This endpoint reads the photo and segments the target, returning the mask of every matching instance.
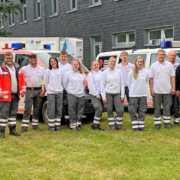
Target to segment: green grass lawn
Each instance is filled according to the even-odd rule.
[[[112,180],[123,180],[127,179],[138,180],[180,180],[180,127],[175,127],[173,124],[173,129],[169,130],[164,128],[163,125],[159,131],[154,131],[153,118],[153,114],[146,115],[145,126],[146,132],[135,132],[131,130],[131,124],[129,115],[126,111],[124,114],[124,121],[123,128],[127,131],[118,131],[112,132],[109,130],[106,113],[103,114],[102,127],[106,130],[103,132],[91,130],[91,123],[89,122],[83,124],[81,132],[68,130],[65,125],[61,127],[62,132],[49,132],[47,125],[40,123],[41,132],[32,130],[31,123],[27,133],[22,134],[20,137],[8,136],[8,127],[6,130],[6,135],[5,139],[0,139],[0,180],[77,180]],[[19,133],[21,126],[21,121],[18,121],[17,126],[17,130]]]

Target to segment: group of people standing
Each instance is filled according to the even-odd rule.
[[[165,51],[160,49],[157,54],[157,61],[150,68],[149,72],[143,68],[144,60],[142,57],[138,56],[135,61],[134,65],[128,62],[128,53],[124,51],[120,53],[121,63],[116,65],[116,57],[110,57],[108,64],[108,68],[103,72],[99,71],[99,64],[96,60],[92,62],[90,71],[87,77],[89,92],[95,112],[94,119],[91,128],[95,130],[102,130],[100,123],[104,104],[107,108],[108,120],[110,130],[125,130],[122,128],[123,122],[123,114],[124,110],[123,103],[126,94],[129,104],[128,109],[131,117],[132,127],[133,131],[145,131],[144,124],[145,114],[147,110],[147,86],[149,81],[150,87],[150,93],[153,98],[154,112],[154,122],[156,131],[161,128],[161,102],[163,106],[163,117],[165,128],[171,128],[170,119],[170,109],[173,99],[174,119],[174,123],[179,126],[179,110],[180,80],[177,78],[175,82],[175,70],[176,72],[176,77],[179,77],[180,71],[180,66],[175,62],[176,54],[175,50],[168,53],[169,60],[165,62]],[[30,64],[21,68],[17,64],[13,62],[13,54],[9,52],[4,53],[4,62],[0,68],[0,138],[4,138],[6,125],[9,122],[10,135],[19,136],[20,134],[16,132],[16,117],[18,109],[18,103],[20,98],[25,96],[25,109],[22,121],[21,133],[25,133],[28,129],[32,106],[33,106],[32,126],[34,130],[40,130],[39,125],[39,113],[42,103],[42,99],[47,91],[47,108],[49,131],[60,131],[61,119],[64,110],[65,119],[70,121],[70,129],[81,131],[81,118],[84,113],[86,76],[78,59],[72,61],[71,65],[67,63],[67,51],[62,51],[59,56],[60,62],[54,57],[49,58],[49,69],[45,70],[38,65],[36,54],[30,54],[29,58]],[[113,110],[114,105],[116,113],[114,117]]]

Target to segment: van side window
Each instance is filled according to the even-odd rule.
[[[0,64],[1,66],[4,61],[4,54],[0,54]]]
[[[27,54],[16,54],[15,57],[15,62],[21,66],[19,67],[22,67],[30,64],[29,59],[29,55]]]
[[[146,57],[148,55],[144,54],[130,54],[127,56],[129,56],[128,58],[128,62],[132,63],[133,64],[134,64],[137,57],[140,56],[144,59],[144,63],[143,67],[145,67]]]
[[[157,53],[153,53],[152,55],[151,53],[150,66],[157,61]],[[166,60],[168,60],[168,57],[166,53],[165,61]]]

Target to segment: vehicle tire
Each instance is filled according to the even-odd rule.
[[[44,123],[48,125],[48,121],[47,108],[47,102],[46,100],[43,104],[42,109],[42,114],[44,122]]]
[[[94,113],[87,113],[89,114],[85,114],[87,119],[89,120],[93,120],[94,118]]]

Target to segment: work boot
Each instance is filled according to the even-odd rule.
[[[20,134],[16,132],[15,128],[17,127],[15,126],[11,127],[9,127],[10,132],[9,135],[18,136],[20,136]]]
[[[55,129],[55,131],[61,131],[60,127],[58,126],[56,126]]]
[[[171,125],[166,125],[165,128],[170,129],[172,129]]]
[[[0,138],[5,138],[5,130],[3,131],[1,131],[0,134]]]
[[[55,131],[55,128],[53,127],[54,128],[50,127],[49,126],[49,131]]]
[[[28,127],[27,129],[27,127],[22,127],[21,129],[21,133],[23,133],[27,132]]]
[[[38,125],[37,126],[33,126],[33,130],[37,130],[41,131],[41,130]]]
[[[81,126],[77,126],[76,129],[77,131],[81,131]]]
[[[126,130],[121,127],[123,126],[118,126],[120,125],[116,126],[116,130],[123,131],[124,131]]]
[[[174,125],[179,126],[180,126],[180,124],[176,122],[174,122]]]
[[[144,128],[139,128],[139,131],[147,132],[146,131]]]
[[[162,126],[155,126],[155,130],[159,130],[161,127]]]
[[[105,130],[101,128],[99,124],[97,127],[92,124],[91,129],[96,130],[104,131]]]
[[[134,128],[131,130],[135,131],[139,131],[139,129],[138,128]]]

